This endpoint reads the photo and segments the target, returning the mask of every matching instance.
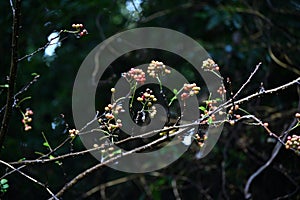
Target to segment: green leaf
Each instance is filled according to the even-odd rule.
[[[2,184],[0,185],[3,185],[7,183],[9,181],[6,179],[1,179],[0,183]]]
[[[32,76],[37,76],[38,74],[34,72],[35,73],[31,73]]]
[[[176,95],[178,92],[178,90],[177,89],[173,89],[173,93]]]
[[[4,184],[3,186],[2,184],[2,189],[7,190],[5,189],[9,188],[9,185],[8,184]]]
[[[121,149],[117,150],[113,152],[114,155],[122,153]]]
[[[53,155],[49,155],[49,159],[54,159],[55,157]],[[62,162],[58,161],[55,161],[56,164],[61,165],[62,165]]]
[[[200,106],[199,109],[203,111],[206,111],[206,108],[204,106]]]
[[[50,146],[48,142],[44,142],[43,145],[44,146],[50,148]]]
[[[24,158],[19,159],[18,162],[20,162],[26,160],[25,156]]]
[[[38,151],[34,152],[35,154],[39,155],[44,156],[44,154],[40,152],[36,152]]]

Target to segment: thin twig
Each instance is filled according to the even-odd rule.
[[[115,161],[119,159],[127,156],[132,154],[149,148],[159,143],[168,139],[168,136],[164,136],[156,140],[145,145],[141,146],[129,151],[121,153],[110,159],[96,165],[86,170],[79,174],[70,181],[64,185],[64,187],[55,195],[58,197],[62,196],[65,192],[73,186],[79,181],[89,174],[102,167]],[[181,133],[181,132],[185,130],[184,128],[183,130],[176,132],[176,135]]]
[[[273,149],[272,154],[268,161],[255,172],[251,175],[247,181],[247,182],[244,189],[244,197],[247,199],[251,198],[252,195],[251,194],[249,191],[250,190],[250,186],[253,180],[259,175],[271,164],[278,154],[280,149],[281,149],[282,145],[282,140],[284,141],[286,138],[290,129],[296,125],[297,121],[295,118],[292,123],[290,125],[283,133],[281,137],[282,137],[282,139],[278,141]],[[300,101],[299,99],[298,109],[300,109]]]
[[[10,4],[12,11],[13,18],[15,15],[15,10],[12,0],[10,0]]]
[[[263,92],[257,92],[253,94],[236,101],[235,100],[235,104],[241,104],[255,98],[255,97],[259,97],[266,94],[271,94],[277,92],[281,90],[284,90],[296,84],[300,84],[300,77],[298,77],[298,78],[285,84],[272,89],[266,90]],[[218,106],[218,108],[213,111],[209,114],[209,116],[213,114],[215,114],[222,110],[223,110],[231,106],[232,100],[231,98],[230,100],[229,100]]]
[[[174,179],[172,179],[171,183],[173,191],[174,196],[176,200],[181,200],[178,190],[176,180]]]
[[[244,88],[250,81],[261,65],[263,63],[259,62],[261,63],[257,64],[253,72],[252,72],[247,80],[240,88],[232,98],[233,99],[235,99]]]
[[[37,81],[40,76],[39,75],[35,75],[37,76],[34,76],[33,80],[32,80],[28,83],[19,91],[15,94],[13,98],[14,100],[13,106],[14,108],[17,104],[17,97],[28,90],[32,84],[33,85],[36,81],[37,83]],[[4,106],[0,109],[0,114],[6,107],[6,105]]]
[[[53,198],[56,200],[59,200],[49,188],[44,184],[40,182],[28,175],[18,169],[17,169],[11,165],[1,160],[0,159],[0,163],[1,163],[6,166],[14,170],[15,171],[16,171],[28,179],[41,186],[45,188],[47,191],[52,197]]]
[[[47,47],[51,45],[55,45],[61,42],[68,37],[65,37],[59,40],[58,42],[54,43],[51,44],[52,41],[60,37],[61,33],[65,31],[61,30],[56,37],[51,38],[50,41],[49,41],[43,46],[37,49],[31,53],[29,54],[27,54],[22,57],[18,59],[18,63],[19,62],[29,57],[31,57],[41,51],[46,49]]]
[[[82,195],[81,198],[87,198],[94,194],[95,193],[101,191],[101,190],[106,188],[109,187],[113,186],[126,182],[130,181],[137,178],[138,177],[140,176],[135,174],[133,175],[129,175],[131,176],[124,177],[107,182],[97,186],[91,189]]]
[[[12,50],[11,55],[10,69],[9,78],[9,86],[7,94],[6,105],[6,107],[3,119],[1,124],[0,137],[0,151],[1,151],[3,143],[4,143],[5,137],[8,131],[8,127],[10,120],[12,112],[12,106],[14,102],[14,92],[17,74],[18,64],[18,55],[19,33],[20,28],[21,8],[21,0],[16,0],[15,7],[15,13],[13,17],[12,36],[11,46]]]

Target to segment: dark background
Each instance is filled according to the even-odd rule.
[[[291,81],[300,75],[300,44],[300,2],[296,0],[257,0],[251,1],[241,0],[183,1],[163,0],[122,1],[100,0],[78,1],[64,0],[58,1],[24,0],[22,4],[19,57],[30,53],[46,44],[48,35],[55,30],[70,29],[72,23],[83,23],[89,32],[88,36],[78,39],[72,35],[62,41],[62,46],[56,50],[57,57],[50,64],[45,61],[41,52],[19,63],[17,91],[32,79],[32,73],[40,74],[40,80],[18,98],[32,97],[21,104],[23,110],[30,106],[34,113],[32,125],[34,129],[25,133],[21,121],[22,117],[17,108],[14,112],[4,146],[1,152],[0,159],[9,162],[23,158],[32,159],[39,157],[35,152],[47,153],[47,148],[43,146],[42,131],[54,148],[67,137],[65,123],[73,129],[71,102],[73,82],[82,61],[93,48],[107,38],[119,32],[136,27],[163,27],[179,31],[191,37],[200,43],[220,66],[223,77],[230,77],[232,81],[232,90],[237,91],[245,81],[258,63],[263,62],[262,66],[241,96],[257,92],[262,82],[265,88],[269,89]],[[177,188],[182,199],[244,199],[243,192],[247,180],[253,172],[267,161],[271,154],[275,143],[262,128],[238,123],[234,126],[226,125],[217,144],[211,153],[203,159],[197,160],[195,156],[198,147],[194,145],[179,159],[168,167],[152,173],[132,175],[104,167],[85,178],[64,194],[64,199],[84,199],[87,191],[102,184],[123,177],[128,177],[128,181],[105,188],[107,199],[175,199],[171,183],[173,179],[177,180]],[[253,199],[271,199],[291,193],[298,187],[300,182],[299,157],[291,151],[282,148],[273,163],[255,179],[251,186]],[[298,96],[296,86],[285,90],[247,102],[240,106],[269,124],[269,128],[275,133],[280,134],[291,123],[298,108]],[[107,94],[121,73],[138,64],[149,62],[153,59],[162,61],[166,64],[173,66],[191,81],[197,81],[197,77],[181,59],[166,53],[145,50],[134,52],[117,60],[107,72],[108,81],[104,81],[97,99],[100,110],[111,99]],[[23,171],[49,186],[52,191],[56,192],[69,180],[82,171],[98,163],[90,154],[82,156],[66,159],[60,167],[56,163],[38,164],[26,167]],[[10,64],[12,14],[8,0],[2,0],[0,4],[0,27],[1,32],[0,61],[0,84],[5,84]],[[45,190],[17,173],[7,176],[10,189],[0,198],[7,199],[47,199],[49,195]],[[65,153],[84,149],[78,137],[72,144],[68,145],[58,153]],[[5,105],[5,89],[0,89],[0,105]],[[100,192],[90,193],[86,199],[100,199]],[[137,11],[127,9],[134,1]],[[300,199],[299,191],[289,199]],[[7,168],[0,166],[1,174],[5,174]],[[297,134],[300,129],[295,129],[289,134]]]

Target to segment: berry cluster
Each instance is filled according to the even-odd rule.
[[[150,118],[154,118],[157,112],[156,107],[152,104],[157,101],[157,99],[153,93],[153,91],[148,88],[147,88],[145,92],[141,92],[140,96],[138,98],[137,96],[137,101],[141,102],[143,106],[142,111],[143,112],[144,110],[149,113]],[[145,109],[146,107],[148,108],[146,110]]]
[[[128,72],[124,73],[122,73],[122,75],[127,81],[131,83],[134,82],[138,83],[142,85],[146,80],[145,76],[145,72],[141,69],[131,68]]]
[[[228,112],[229,114],[233,114],[233,112],[239,109],[239,105],[237,104],[235,105],[230,107],[230,110]]]
[[[27,123],[29,123],[33,120],[31,119],[33,118],[29,117],[33,115],[33,111],[29,109],[27,109],[25,113],[24,112],[22,122],[24,125],[24,130],[27,131],[31,130],[33,128]]]
[[[137,97],[137,101],[141,102],[142,104],[147,106],[150,107],[152,106],[152,103],[157,101],[157,98],[153,95],[153,91],[148,88],[147,87],[146,92],[143,93],[142,91],[141,96]]]
[[[293,136],[289,136],[288,135],[287,140],[285,144],[286,149],[292,149],[297,150],[300,154],[300,136],[296,135],[291,135]]]
[[[217,94],[218,92],[221,96],[222,95],[226,93],[226,90],[224,86],[220,86],[217,91]]]
[[[69,132],[69,134],[71,138],[75,138],[77,134],[78,135],[79,134],[79,130],[74,129],[70,129]]]
[[[202,67],[203,69],[208,71],[212,71],[214,70],[219,71],[220,68],[219,67],[212,59],[208,58],[207,60],[203,61]]]
[[[85,30],[83,24],[72,24],[72,28],[75,28],[76,30],[77,35],[80,37],[81,37],[88,34],[88,33],[86,29]]]
[[[116,119],[114,114],[118,114],[119,112],[123,112],[122,106],[116,104],[112,105],[113,104],[109,104],[105,107],[105,111],[98,119],[99,124],[100,122],[100,127],[105,130],[111,133],[117,129],[118,128],[122,127],[122,123],[120,119]]]
[[[181,95],[181,100],[183,100],[183,101],[187,99],[191,96],[198,94],[200,90],[200,87],[197,86],[196,83],[192,83],[194,84],[184,84],[183,91],[184,91]]]
[[[103,161],[107,158],[111,158],[117,154],[120,154],[122,152],[121,149],[117,150],[113,147],[115,146],[108,146],[108,145],[103,143],[103,145],[102,143],[100,147],[98,144],[93,144],[93,147],[99,149],[97,148],[101,149],[100,152],[102,155],[101,161]]]
[[[156,78],[160,76],[165,76],[163,75],[170,74],[171,72],[171,70],[167,69],[165,65],[164,66],[163,62],[156,61],[152,60],[148,67],[147,72],[151,77]]]
[[[195,139],[197,143],[199,146],[199,147],[203,147],[204,145],[205,140],[207,140],[207,135],[200,136],[197,132],[197,134],[195,134]]]

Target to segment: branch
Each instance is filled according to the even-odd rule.
[[[295,84],[300,84],[300,77],[298,77],[298,78],[292,81],[285,84],[272,89],[266,90],[263,92],[257,92],[253,94],[236,101],[235,100],[235,104],[241,104],[252,99],[256,97],[259,97],[265,94],[271,94],[278,91],[287,89],[289,87],[294,85]],[[233,99],[231,99],[227,101],[219,106],[219,107],[209,114],[210,117],[213,114],[215,114],[222,110],[227,108],[231,106],[232,100]]]
[[[16,0],[15,11],[13,17],[12,37],[11,46],[12,50],[11,55],[11,61],[9,79],[9,86],[7,94],[6,105],[6,107],[4,115],[1,126],[0,135],[0,153],[5,139],[5,137],[8,131],[8,127],[12,112],[12,106],[14,102],[14,97],[13,99],[17,73],[18,63],[18,42],[20,25],[21,11],[21,0]]]
[[[28,179],[41,186],[45,188],[47,191],[52,197],[53,198],[56,200],[59,200],[48,187],[44,184],[40,182],[28,175],[18,169],[17,169],[11,165],[1,160],[0,159],[0,163],[12,169],[14,170],[12,171],[16,171],[18,172],[22,175]]]
[[[12,0],[10,0],[10,4],[12,11],[13,18],[15,15],[15,10]]]
[[[247,80],[238,91],[232,98],[233,99],[235,99],[243,89],[250,81],[251,79],[257,71],[261,65],[262,64],[260,61],[260,63],[256,65],[256,67],[253,72],[252,72]]]
[[[43,46],[37,49],[31,53],[29,54],[27,54],[22,57],[18,59],[18,63],[19,62],[29,57],[31,57],[41,51],[46,49],[48,46],[57,44],[57,43],[61,42],[67,38],[68,37],[65,37],[59,40],[58,42],[51,44],[52,41],[60,37],[61,33],[65,32],[63,31],[65,30],[61,30],[57,36],[50,39],[52,40],[49,41]]]
[[[57,197],[61,197],[65,192],[73,186],[79,181],[89,174],[102,167],[119,159],[127,156],[132,154],[149,148],[156,144],[157,144],[168,139],[168,136],[164,136],[156,140],[145,145],[141,146],[129,151],[121,153],[114,157],[108,160],[98,164],[86,170],[79,174],[66,184],[65,185],[56,195]],[[183,129],[178,131],[173,135],[177,135],[181,133],[187,129]]]
[[[288,134],[290,129],[295,126],[295,125],[297,122],[296,118],[290,125],[283,133],[281,137],[282,137],[282,139],[278,139],[278,141],[273,149],[272,154],[268,161],[255,172],[251,175],[247,181],[246,185],[244,189],[244,195],[246,199],[252,198],[251,197],[251,193],[249,192],[250,186],[254,179],[264,171],[273,161],[278,154],[282,146],[282,140],[283,142],[286,138]],[[298,109],[300,108],[300,102],[299,100]],[[298,93],[299,95],[299,92]]]
[[[30,86],[34,84],[38,79],[41,76],[37,75],[32,79],[34,80],[32,80],[28,83],[19,91],[14,95],[13,100],[14,98],[14,102],[12,106],[13,107],[17,106],[16,105],[17,99],[17,97],[28,90]],[[0,109],[0,114],[7,106],[5,105]]]
[[[105,188],[113,186],[130,181],[139,177],[140,176],[135,174],[133,175],[129,175],[131,176],[124,177],[107,182],[97,186],[91,189],[85,193],[80,197],[83,199],[85,199],[89,197],[95,193],[105,189]]]

